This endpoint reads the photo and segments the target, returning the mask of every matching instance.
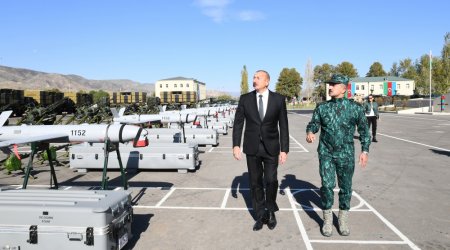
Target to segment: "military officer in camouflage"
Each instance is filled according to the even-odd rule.
[[[352,179],[354,171],[355,159],[354,153],[355,153],[353,138],[356,126],[357,128],[362,148],[359,158],[359,163],[363,168],[367,165],[370,140],[370,136],[367,121],[364,110],[361,104],[348,99],[344,98],[349,80],[346,76],[338,74],[334,74],[330,80],[325,83],[329,84],[328,91],[332,99],[326,102],[320,103],[315,109],[311,120],[306,129],[306,141],[311,144],[316,139],[314,134],[321,130],[318,148],[319,161],[320,165],[319,167],[322,186],[320,190],[323,209],[324,222],[321,229],[323,235],[329,237],[332,235],[333,216],[332,209],[334,198],[335,179],[337,174],[338,185],[340,189],[339,194],[339,212],[338,221],[340,234],[346,236],[350,234],[348,226],[348,214],[352,192]]]

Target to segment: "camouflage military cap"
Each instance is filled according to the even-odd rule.
[[[328,83],[341,84],[348,85],[349,79],[347,76],[340,74],[333,74],[330,80],[329,80],[324,83]]]

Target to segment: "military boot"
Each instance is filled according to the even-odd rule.
[[[350,232],[348,225],[348,215],[349,211],[347,210],[340,210],[339,213],[338,217],[339,231],[342,236],[347,236],[351,233]]]
[[[330,237],[332,234],[333,218],[333,214],[331,209],[326,209],[328,210],[323,210],[323,220],[324,220],[322,228],[322,235],[327,236],[325,237]]]

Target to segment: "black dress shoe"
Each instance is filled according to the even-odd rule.
[[[276,227],[277,223],[276,216],[275,218],[275,214],[274,212],[270,212],[269,214],[269,218],[267,224],[269,229],[272,230]]]
[[[376,138],[374,137],[372,140],[372,142],[378,142]]]
[[[264,224],[265,223],[261,220],[263,219],[258,219],[255,223],[253,227],[253,231],[257,231],[261,230]]]

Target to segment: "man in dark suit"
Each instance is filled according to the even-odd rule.
[[[279,163],[282,164],[286,161],[289,150],[289,132],[286,105],[284,96],[273,92],[268,89],[270,78],[269,74],[263,70],[258,70],[254,75],[253,82],[254,91],[241,95],[235,115],[235,119],[233,127],[233,155],[236,160],[242,160],[240,144],[245,120],[245,126],[243,146],[243,151],[246,155],[252,201],[252,205],[256,221],[253,227],[254,232],[260,230],[263,226],[263,224],[267,224],[269,229],[274,229],[277,223],[275,213],[279,209],[276,203],[276,197],[278,189],[277,168]],[[264,182],[266,188],[264,191]]]

